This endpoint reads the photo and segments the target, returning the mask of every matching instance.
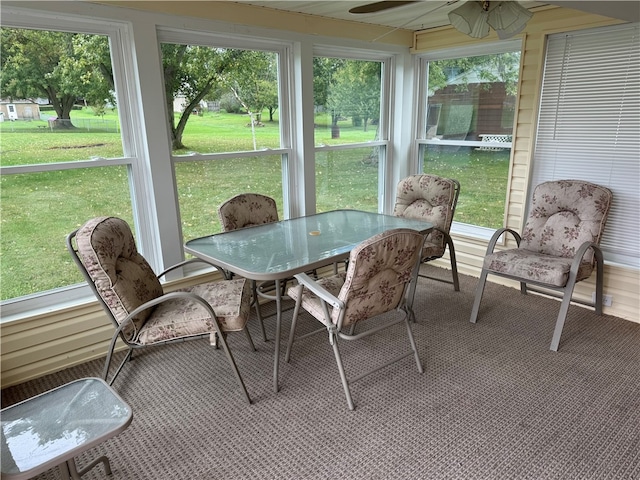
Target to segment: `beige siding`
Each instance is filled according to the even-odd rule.
[[[545,7],[537,10],[528,24],[523,39],[523,49],[520,91],[518,102],[507,205],[506,226],[520,232],[524,222],[524,214],[537,119],[537,112],[544,60],[544,51],[546,35],[553,33],[613,24],[618,22],[602,17],[556,7]],[[640,271],[619,266],[605,265],[604,292],[614,297],[612,307],[604,307],[604,312],[640,323]],[[416,34],[414,53],[419,53],[469,45],[479,42],[457,32],[451,27]],[[486,248],[486,243],[454,235],[459,270],[463,273],[478,277]],[[582,300],[590,300],[595,287],[594,277],[576,285],[575,297]],[[518,288],[518,283],[490,275],[489,280]],[[493,33],[484,42],[492,42],[498,39]],[[441,260],[435,263],[446,268],[447,263]],[[511,241],[508,246],[516,245]]]
[[[89,303],[5,323],[1,325],[0,361],[1,369],[1,384],[2,388],[29,380],[98,358],[104,357],[113,333],[114,328],[97,300]],[[166,291],[220,278],[216,273],[203,277],[194,277],[165,286]],[[102,370],[94,372],[97,377],[102,374]],[[122,343],[118,348],[125,348]]]

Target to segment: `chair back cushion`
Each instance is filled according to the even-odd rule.
[[[398,216],[427,221],[446,232],[450,231],[459,189],[459,184],[455,180],[427,174],[412,175],[400,181],[397,186],[396,201],[393,214]],[[445,249],[445,239],[441,232],[434,230],[426,237],[425,248],[430,250],[429,256],[443,256]]]
[[[251,226],[274,222],[278,221],[278,217],[277,206],[275,200],[267,196],[254,193],[243,193],[235,196],[223,203],[218,209],[218,214],[223,231],[230,231]]]
[[[609,189],[592,183],[578,180],[547,181],[539,185],[534,190],[530,213],[523,231],[520,248],[552,256],[572,258],[584,242],[600,243],[613,195]],[[590,248],[584,258],[585,262],[593,263],[593,252]]]
[[[404,299],[406,288],[412,279],[413,272],[417,265],[424,240],[424,236],[413,230],[407,229],[394,229],[374,236],[363,242],[351,251],[346,277],[338,297],[346,305],[343,321],[343,326],[396,309]],[[339,316],[339,309],[332,310],[332,321],[337,325]]]
[[[124,220],[113,217],[100,217],[90,220],[77,231],[76,242],[79,256],[89,276],[93,281],[97,293],[102,299],[118,324],[132,311],[144,303],[162,295],[163,289],[152,269],[142,255],[138,253],[133,235],[129,226]],[[136,316],[132,325],[123,329],[123,335],[130,340],[135,338],[151,311],[146,310]]]

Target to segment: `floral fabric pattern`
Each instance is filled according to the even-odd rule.
[[[147,261],[138,253],[131,229],[123,220],[112,217],[98,217],[89,221],[78,230],[76,240],[79,255],[98,292],[118,323],[122,322],[129,313],[144,303],[163,295],[162,286]],[[146,310],[133,318],[133,323],[123,329],[124,336],[129,340],[133,340],[150,314],[151,310]]]
[[[397,186],[396,201],[393,214],[397,216],[427,221],[444,231],[449,232],[453,218],[458,186],[454,180],[426,174],[412,175],[400,181]],[[446,248],[444,235],[435,229],[427,236],[422,255],[423,259],[441,257],[444,253]]]
[[[77,231],[76,240],[79,255],[95,286],[96,290],[111,312],[116,322],[120,324],[130,312],[147,302],[160,297],[164,294],[162,286],[149,264],[137,250],[131,229],[125,221],[115,217],[99,217],[89,221]],[[123,329],[123,336],[131,343],[143,345],[163,341],[216,332],[213,320],[203,306],[196,301],[185,298],[172,298],[144,311]],[[245,279],[200,284],[180,291],[191,292],[204,298],[212,307],[223,331],[235,331],[243,329],[249,317],[251,291]]]
[[[278,217],[277,206],[275,200],[267,196],[254,193],[244,193],[235,196],[223,203],[218,209],[218,214],[223,231],[230,231],[252,226],[274,222],[278,222]]]
[[[415,231],[407,229],[395,229],[376,235],[360,244],[351,252],[347,272],[321,279],[316,282],[335,296],[345,304],[344,316],[342,326],[347,326],[355,322],[367,319],[394,309],[401,305],[407,287],[412,278],[412,273],[419,259],[424,237]],[[302,295],[301,306],[315,317],[326,325],[330,321],[337,326],[340,316],[340,309],[330,307],[331,318],[326,320],[319,298],[304,288]],[[300,291],[299,286],[289,288],[288,294],[297,301]]]
[[[485,257],[484,267],[491,271],[558,286],[566,285],[572,260],[581,245],[586,242],[600,243],[612,199],[612,192],[604,187],[587,182],[576,180],[562,180],[542,183],[535,188],[529,217],[523,230],[519,248],[505,251],[491,253]],[[594,260],[593,251],[589,248],[583,259],[578,272],[577,282],[587,278],[592,274]]]

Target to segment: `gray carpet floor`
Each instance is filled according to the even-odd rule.
[[[420,279],[415,306],[417,323],[412,327],[426,372],[419,374],[412,356],[352,384],[356,411],[348,411],[331,348],[324,333],[294,343],[292,362],[281,365],[280,392],[273,393],[271,379],[273,341],[264,343],[254,320],[251,329],[258,352],[250,351],[243,334],[230,335],[229,342],[254,404],[246,404],[221,351],[210,347],[205,339],[141,351],[119,376],[113,386],[132,408],[135,416],[129,429],[79,457],[80,467],[102,453],[110,457],[114,479],[630,479],[640,480],[640,324],[609,316],[598,317],[586,308],[571,306],[558,353],[550,352],[549,345],[560,302],[488,283],[477,324],[468,321],[477,279],[461,276],[461,291],[456,293],[449,284]],[[402,324],[364,341],[341,343],[347,374],[367,368],[407,347]],[[81,377],[100,376],[102,361],[94,361],[1,391],[3,407]],[[100,465],[82,477],[87,480],[106,478]],[[40,480],[59,478],[57,468],[36,477]],[[302,330],[316,326],[309,317],[302,317]],[[274,318],[266,319],[267,329],[273,339]],[[291,311],[285,313],[283,336],[290,323]],[[447,276],[449,272],[426,266],[431,273]]]

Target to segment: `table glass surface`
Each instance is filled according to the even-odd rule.
[[[132,420],[132,412],[129,406],[100,378],[87,378],[72,382],[1,410],[1,421],[2,443],[1,447],[2,473],[8,475],[26,472],[40,466],[51,468],[125,429]]]
[[[428,222],[369,212],[354,210],[337,210],[216,234],[191,240],[185,244],[185,251],[243,276],[257,280],[272,280],[279,279],[317,267],[323,266],[342,257],[346,257],[355,246],[374,235],[391,229],[408,228],[427,234],[432,228],[432,224]]]

